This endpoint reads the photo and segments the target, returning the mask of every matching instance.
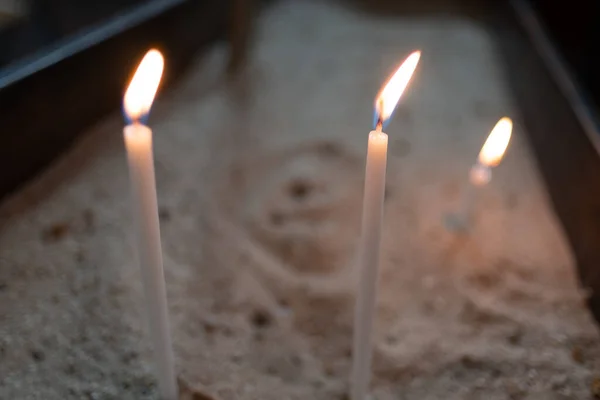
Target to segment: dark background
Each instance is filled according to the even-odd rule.
[[[30,0],[29,12],[26,17],[3,28],[0,34],[0,69],[11,63],[45,47],[51,46],[60,40],[97,24],[149,0]],[[587,95],[596,105],[600,104],[600,48],[596,44],[600,38],[600,0],[575,0],[569,1],[529,0],[542,20],[551,38],[585,90]],[[498,0],[487,0],[492,3]]]
[[[0,68],[5,66],[11,62],[29,55],[45,47],[54,45],[58,41],[101,22],[128,9],[132,8],[137,4],[143,3],[147,0],[30,0],[27,14],[22,18],[3,28],[0,37]]]
[[[567,2],[563,1],[541,0],[529,0],[545,26],[548,34],[570,68],[588,98],[593,101],[597,112],[600,101],[600,45],[600,0],[572,0]]]

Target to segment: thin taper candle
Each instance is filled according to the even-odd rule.
[[[405,61],[384,87],[376,99],[375,108],[375,130],[369,133],[366,165],[361,238],[358,247],[358,288],[355,311],[353,349],[353,361],[350,386],[350,394],[351,400],[365,400],[368,392],[371,375],[372,341],[373,326],[376,306],[379,261],[380,253],[386,179],[386,173],[388,138],[387,134],[382,131],[383,126],[389,119],[404,90],[408,84],[420,58],[420,52],[414,52]]]
[[[351,400],[363,400],[367,394],[371,371],[372,343],[372,328],[374,317],[376,298],[383,212],[385,190],[388,136],[379,129],[369,132],[363,203],[362,234],[358,255],[359,275],[359,289],[357,295],[354,324],[353,365],[351,380]]]
[[[162,257],[152,143],[152,130],[140,122],[140,118],[148,113],[159,83],[164,63],[162,56],[157,50],[151,50],[145,56],[129,86],[124,99],[125,112],[132,123],[124,128],[124,137],[129,167],[133,217],[136,229],[137,250],[145,296],[148,324],[154,353],[159,392],[162,400],[176,400],[178,395],[170,333],[166,293]]]
[[[478,163],[471,168],[469,176],[469,183],[465,190],[459,210],[458,214],[449,216],[447,220],[448,226],[456,230],[465,230],[470,223],[474,213],[479,188],[485,186],[491,178],[491,170],[488,166]]]
[[[449,215],[446,219],[446,224],[450,229],[458,231],[463,231],[467,229],[472,219],[476,202],[476,197],[478,189],[486,185],[490,182],[492,175],[492,168],[497,166],[501,161],[508,145],[510,141],[512,130],[512,119],[505,117],[498,121],[490,133],[479,154],[477,161],[470,170],[469,177],[469,183],[466,188],[463,198],[461,206],[457,214]]]

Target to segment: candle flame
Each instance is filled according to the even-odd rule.
[[[400,98],[411,79],[419,61],[421,55],[421,51],[415,51],[409,55],[406,59],[400,66],[394,74],[383,87],[377,96],[375,102],[375,126],[385,125],[391,116]]]
[[[161,79],[164,65],[164,59],[161,53],[157,50],[151,48],[146,54],[140,63],[128,87],[124,96],[124,109],[127,116],[131,121],[138,121],[148,113],[151,107]]]
[[[512,128],[513,124],[511,118],[505,117],[499,120],[491,132],[483,146],[479,155],[479,161],[480,163],[489,167],[495,167],[500,163],[502,159],[511,137]]]

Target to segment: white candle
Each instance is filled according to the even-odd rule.
[[[164,63],[162,55],[157,50],[150,50],[140,64],[126,92],[124,99],[124,109],[131,123],[124,128],[124,136],[128,160],[130,176],[133,214],[136,227],[137,249],[145,295],[145,302],[150,333],[154,351],[159,392],[163,400],[176,400],[178,396],[170,334],[161,247],[152,145],[152,130],[141,123],[140,119],[147,115],[159,85]]]
[[[491,169],[499,165],[504,155],[510,140],[512,131],[512,121],[509,117],[504,117],[497,122],[485,142],[479,154],[477,162],[471,169],[469,175],[469,184],[466,190],[461,207],[458,214],[453,216],[451,215],[447,220],[449,227],[455,230],[463,230],[467,229],[473,210],[477,188],[487,185],[491,179],[492,175]]]
[[[369,387],[371,372],[372,342],[372,328],[375,310],[382,222],[385,190],[388,136],[382,130],[383,126],[389,119],[404,90],[408,84],[418,63],[420,56],[420,52],[414,52],[405,61],[384,87],[376,99],[375,106],[375,120],[376,130],[370,132],[368,139],[368,144],[363,205],[362,231],[358,249],[358,260],[359,276],[354,325],[353,358],[351,381],[351,400],[365,400]]]

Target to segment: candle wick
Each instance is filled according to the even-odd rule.
[[[143,117],[137,117],[132,119],[131,120],[130,125],[141,126],[142,126],[146,125]]]
[[[382,118],[382,115],[381,115],[384,109],[384,101],[382,97],[380,97],[378,101],[378,116],[376,126],[376,131],[381,133],[382,129],[383,122]]]

